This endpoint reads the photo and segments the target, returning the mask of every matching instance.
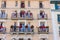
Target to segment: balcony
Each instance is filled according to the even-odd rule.
[[[33,34],[34,32],[34,27],[33,26],[29,27],[30,28],[23,26],[25,27],[21,27],[15,26],[18,28],[14,28],[14,26],[11,26],[10,30],[11,34]]]
[[[49,32],[49,27],[47,26],[45,27],[42,26],[38,27],[38,34],[48,34]]]
[[[26,15],[26,19],[29,20],[33,20],[33,14],[31,13],[29,14],[28,12]]]
[[[13,20],[17,20],[18,19],[18,15],[14,13],[12,13],[11,18]]]
[[[24,18],[25,20],[26,15],[24,10],[21,10],[20,14],[19,15],[19,19],[23,20]]]
[[[49,19],[47,18],[47,14],[41,15],[39,13],[37,16],[39,21],[40,19],[42,20],[46,19],[45,20]]]
[[[5,34],[6,32],[6,28],[4,27],[0,27],[0,34]]]
[[[0,19],[7,19],[7,14],[4,13],[3,15],[1,12],[0,17]]]
[[[17,28],[18,30],[17,26],[13,26],[13,24],[10,29],[10,33],[13,34],[17,34],[17,30],[18,32]]]

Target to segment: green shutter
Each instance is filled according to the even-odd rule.
[[[55,5],[55,9],[58,9],[58,6],[56,2]]]

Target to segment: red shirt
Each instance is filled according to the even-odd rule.
[[[25,11],[20,12],[22,13],[23,16],[25,13]]]
[[[32,16],[32,13],[29,14]]]
[[[40,26],[40,28],[45,28],[45,26]]]
[[[0,29],[4,27],[2,26],[0,26]]]

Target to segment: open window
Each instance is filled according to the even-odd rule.
[[[12,38],[12,40],[16,40],[16,38]]]
[[[25,2],[23,1],[21,1],[21,8],[25,8]]]
[[[39,2],[39,8],[43,8],[43,3],[41,2]]]
[[[5,10],[1,10],[0,17],[2,19],[6,19],[7,17],[6,11]]]
[[[41,38],[41,40],[47,40],[47,38]]]
[[[2,1],[1,6],[1,8],[6,8],[6,1]]]
[[[25,40],[23,38],[19,38],[19,40]]]

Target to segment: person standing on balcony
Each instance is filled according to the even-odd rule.
[[[0,32],[4,32],[3,23],[4,22],[1,22],[0,27]]]
[[[31,24],[31,32],[35,31],[33,30],[34,28],[33,24],[32,26]]]
[[[40,11],[40,17],[43,18],[44,18],[43,11]]]
[[[16,22],[14,22],[14,29],[15,33],[16,31],[17,26],[16,28]]]
[[[25,25],[26,24],[22,23],[22,31],[25,32]]]
[[[43,31],[44,33],[45,29],[45,25],[43,23],[41,27],[40,25],[41,31]]]
[[[23,9],[22,14],[22,18],[25,18],[25,11]]]
[[[31,13],[30,10],[26,13],[26,15],[29,19],[31,15],[29,14]]]
[[[22,32],[22,24],[20,23],[19,27],[19,31]]]
[[[15,11],[15,15],[13,16],[17,17],[17,11]]]
[[[31,29],[30,26],[30,22],[26,25],[28,25],[28,31],[29,33]]]
[[[4,18],[5,16],[5,11],[3,9],[1,12],[1,18]]]
[[[25,11],[23,9],[20,13],[20,17],[25,18]]]

